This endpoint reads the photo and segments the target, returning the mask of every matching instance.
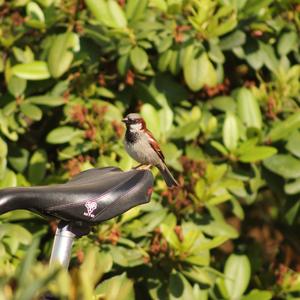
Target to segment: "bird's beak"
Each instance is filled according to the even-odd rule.
[[[127,119],[126,117],[122,119],[123,124],[124,123],[127,123],[128,121],[128,117]]]

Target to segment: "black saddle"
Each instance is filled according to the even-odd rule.
[[[149,202],[153,185],[153,177],[151,172],[147,170],[131,170],[123,173],[119,168],[111,167],[97,169],[90,169],[79,174],[66,183],[57,185],[33,187],[23,187],[9,188],[0,190],[0,214],[13,210],[22,209],[33,211],[45,216],[51,216],[69,222],[76,223],[81,222],[95,224],[114,217],[124,212],[137,205]]]

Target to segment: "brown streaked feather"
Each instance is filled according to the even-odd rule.
[[[164,159],[165,159],[163,154],[160,148],[158,143],[149,130],[145,129],[146,133],[149,137],[149,141],[150,145],[159,156],[162,160],[164,163]]]
[[[140,118],[139,121],[142,125],[142,129],[146,129],[147,130],[145,121],[143,120],[145,119]]]

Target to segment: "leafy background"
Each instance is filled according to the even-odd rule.
[[[160,142],[168,164],[180,182],[180,190],[168,190],[155,169],[156,183],[151,203],[133,209],[121,216],[95,227],[90,235],[76,241],[69,273],[57,267],[49,269],[47,265],[57,221],[44,219],[26,211],[16,211],[0,216],[0,294],[2,299],[36,299],[48,293],[60,299],[224,299],[239,300],[300,299],[299,217],[300,173],[300,92],[300,2],[296,0],[84,0],[18,0],[0,1],[0,82],[1,86],[0,135],[0,187],[42,185],[65,182],[79,172],[94,167],[117,166],[126,171],[135,165],[125,152],[122,143],[124,131],[121,119],[127,112],[140,112],[155,136]]]

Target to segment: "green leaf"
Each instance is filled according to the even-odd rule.
[[[178,149],[176,145],[172,143],[161,144],[161,149],[165,157],[165,161],[167,164],[168,165],[176,170],[180,171],[184,170],[182,168],[182,166],[179,162],[179,159],[182,154],[182,151]]]
[[[58,78],[64,74],[70,67],[74,56],[73,51],[79,51],[80,46],[79,45],[79,39],[78,35],[72,32],[66,32],[68,33],[61,34],[56,36],[49,51],[48,62],[49,71],[54,78]]]
[[[230,299],[235,300],[240,298],[246,290],[250,280],[251,268],[249,260],[246,255],[241,255],[231,254],[226,261],[224,270],[225,282],[225,286]]]
[[[166,105],[170,105],[172,104],[179,103],[184,100],[188,98],[188,93],[184,86],[177,82],[174,77],[167,74],[158,74],[155,78],[151,83],[148,90],[152,97],[154,102],[158,103],[162,108]]]
[[[226,147],[230,150],[232,150],[236,149],[239,138],[238,124],[236,116],[233,113],[229,112],[226,115],[226,116],[223,127],[223,142]]]
[[[82,154],[92,149],[93,147],[92,143],[90,142],[84,141],[86,142],[75,144],[77,145],[72,145],[65,147],[64,147],[62,151],[59,151],[58,156],[59,160],[62,160],[71,159],[76,156],[80,154]],[[109,165],[108,163],[107,167]]]
[[[273,142],[289,137],[290,133],[296,129],[300,127],[300,112],[296,112],[290,116],[286,119],[276,124],[269,133],[267,137],[267,139],[269,139]]]
[[[182,273],[187,277],[193,281],[202,284],[210,286],[213,286],[216,280],[216,274],[209,268],[202,267],[196,266],[185,266],[181,272]],[[198,298],[200,299],[202,300],[202,298]]]
[[[271,71],[275,73],[277,73],[279,64],[279,60],[277,58],[275,54],[274,48],[269,44],[266,44],[262,42],[259,42],[259,44],[260,52],[262,53],[264,65]]]
[[[0,156],[1,158],[5,158],[7,155],[8,149],[7,144],[0,136]]]
[[[168,243],[173,249],[178,250],[180,247],[180,243],[176,234],[173,228],[165,224],[161,224],[160,229],[162,234],[167,241]]]
[[[65,101],[63,97],[55,96],[36,96],[32,97],[26,98],[25,102],[28,103],[40,105],[46,105],[44,106],[54,107],[62,105],[66,102]]]
[[[142,237],[153,230],[160,225],[165,218],[167,214],[167,210],[162,209],[148,213],[142,217],[138,220],[137,221],[135,225],[133,222],[132,226],[134,229],[132,232],[132,236],[135,237]]]
[[[181,68],[180,63],[180,52],[176,50],[171,50],[171,54],[170,61],[169,60],[168,68],[172,75],[178,75],[178,72],[179,74]]]
[[[242,45],[246,42],[246,34],[243,32],[239,30],[237,30],[223,38],[222,39],[220,42],[220,48],[223,50],[230,50],[236,47],[238,47]]]
[[[132,280],[128,279],[125,272],[123,274],[116,276],[110,278],[104,281],[97,286],[94,293],[96,298],[103,298],[113,300],[133,300],[136,298],[135,297]]]
[[[249,54],[245,55],[245,58],[249,65],[255,70],[259,70],[264,64],[264,53],[258,49],[258,50],[255,51],[251,49]]]
[[[8,89],[11,94],[15,97],[17,97],[21,96],[24,92],[26,88],[27,84],[27,81],[24,79],[14,76],[12,76],[9,81],[8,84]]]
[[[42,110],[38,107],[32,104],[27,103],[23,103],[20,105],[20,109],[23,114],[29,118],[33,120],[37,121],[41,120],[42,116]]]
[[[40,149],[37,149],[33,154],[30,160],[29,164],[28,177],[30,181],[34,184],[36,184],[40,183],[43,179],[45,175],[46,171],[47,158],[47,154],[44,150]]]
[[[202,231],[203,229],[203,232],[211,236],[224,236],[230,238],[237,238],[239,234],[238,233],[236,229],[222,220],[219,221],[210,221],[208,224],[202,225],[199,226]]]
[[[54,1],[55,0],[36,0],[39,4],[45,7],[49,7]]]
[[[225,156],[229,154],[229,151],[220,143],[216,141],[211,141],[211,143],[210,143],[212,147],[216,149],[218,151]]]
[[[97,94],[102,97],[112,99],[114,99],[116,96],[112,91],[108,89],[103,87],[99,87],[98,89],[97,87]]]
[[[18,172],[22,173],[25,169],[27,167],[29,155],[29,151],[26,149],[18,147],[11,147],[8,159],[9,164]]]
[[[208,266],[210,261],[209,252],[207,251],[203,251],[205,252],[201,252],[195,255],[190,255],[186,257],[185,256],[182,260],[187,263],[191,265],[200,266]]]
[[[122,114],[120,109],[116,106],[106,101],[96,100],[95,103],[96,103],[101,107],[106,110],[105,114],[104,115],[104,119],[111,122],[112,121],[116,121],[114,120],[121,121],[122,119]]]
[[[78,287],[78,293],[81,295],[82,299],[90,299],[94,298],[94,290],[95,284],[97,284],[103,275],[105,273],[111,270],[112,264],[113,263],[111,254],[107,253],[99,252],[99,248],[95,246],[90,244],[85,247],[88,251],[85,251],[84,260],[79,269],[79,273],[80,283]]]
[[[244,13],[248,16],[256,16],[261,13],[261,11],[269,8],[270,3],[274,2],[271,0],[249,0],[244,4],[243,9]]]
[[[162,131],[163,129],[163,133],[170,131],[173,122],[174,114],[171,108],[167,105],[165,105],[160,111],[159,109],[160,125]]]
[[[159,138],[161,130],[160,129],[160,118],[159,113],[152,105],[148,104],[144,104],[141,109],[141,115],[144,119],[146,123],[147,127],[153,134],[155,138]]]
[[[185,149],[185,153],[188,158],[192,160],[197,161],[204,159],[204,154],[201,148],[196,145],[190,145],[192,144],[188,145],[187,145]]]
[[[298,36],[296,32],[292,31],[290,32],[286,32],[282,34],[277,45],[277,50],[279,54],[283,56],[286,55],[293,50],[296,50],[297,48],[298,40]]]
[[[125,76],[130,67],[130,62],[129,55],[127,54],[124,55],[119,57],[117,64],[117,68],[119,73],[121,76]]]
[[[243,123],[248,127],[252,127],[254,128],[261,129],[262,125],[262,118],[259,106],[256,99],[250,90],[245,88],[240,88],[237,94],[238,110],[238,114]]]
[[[34,2],[29,2],[26,7],[26,10],[27,16],[31,18],[32,19],[37,20],[44,23],[45,21],[45,17],[43,11],[39,6],[39,5]]]
[[[224,236],[217,236],[211,239],[205,239],[204,241],[202,238],[200,242],[199,240],[199,244],[196,248],[195,246],[195,249],[198,253],[198,250],[208,250],[219,247],[221,245],[226,241],[228,240],[228,238]]]
[[[135,218],[140,214],[141,208],[138,206],[137,206],[122,214],[120,223],[123,224],[130,221]]]
[[[164,0],[152,0],[151,3],[152,6],[158,9],[163,12],[166,12],[168,8],[168,5],[166,1]]]
[[[300,177],[300,160],[299,160],[295,158],[290,155],[280,154],[272,156],[263,162],[264,166],[271,171],[287,179]]]
[[[244,220],[244,215],[245,217],[244,211],[240,202],[234,198],[232,197],[230,200],[230,201],[232,205],[232,212],[235,213],[233,214],[239,218],[239,219]]]
[[[13,47],[12,49],[15,57],[18,62],[23,63],[28,63],[34,61],[34,54],[28,45],[27,47],[26,45],[25,50],[19,49],[21,48]]]
[[[165,72],[168,70],[170,62],[172,58],[172,53],[174,52],[170,49],[168,49],[159,56],[158,64],[158,68],[160,70],[158,71]]]
[[[26,286],[24,285],[28,284],[28,277],[25,275],[29,273],[31,268],[36,259],[36,254],[39,242],[39,240],[37,239],[33,239],[27,252],[25,258],[19,266],[16,272],[20,278],[18,284],[21,286]]]
[[[201,200],[202,200],[203,195],[204,197],[206,183],[204,179],[203,178],[199,178],[201,179],[198,179],[195,185],[195,193],[197,197]]]
[[[300,138],[300,133],[297,129],[297,131],[294,131],[288,138],[288,142],[285,147],[287,150],[291,152],[291,153],[299,158],[300,158],[300,142],[299,144]]]
[[[15,131],[11,132],[9,131],[8,126],[8,118],[4,116],[4,114],[2,110],[0,110],[0,129],[3,134],[8,138],[13,141],[16,141],[18,138],[18,136],[16,132]]]
[[[170,275],[169,284],[170,296],[170,300],[174,300],[178,299],[183,300],[194,300],[197,298],[194,298],[193,293],[193,289],[191,285],[187,280],[182,274],[178,272],[175,273],[175,272]]]
[[[214,43],[210,43],[210,46],[208,54],[210,59],[214,62],[219,64],[223,64],[225,60],[225,57],[219,46]]]
[[[257,146],[249,148],[247,150],[242,152],[239,156],[239,160],[246,163],[253,162],[266,159],[276,154],[277,153],[277,149],[273,147],[265,146]]]
[[[199,133],[200,131],[200,120],[196,121],[191,121],[186,123],[179,127],[178,127],[171,132],[173,133],[170,134],[173,139],[184,138],[185,142],[186,141],[194,139]]]
[[[32,284],[23,286],[22,296],[22,300],[29,300],[34,299],[35,295],[39,293],[46,286],[47,286],[55,280],[58,276],[60,272],[60,268],[52,268],[54,269],[50,269],[48,273],[44,276],[35,280]]]
[[[143,17],[146,9],[147,8],[148,0],[129,0],[126,2],[126,6],[125,8],[126,12],[126,16],[128,20],[132,22],[137,20]]]
[[[25,18],[25,22],[27,26],[32,27],[38,29],[44,29],[45,27],[45,16],[42,9],[41,9],[37,3],[33,2],[29,2],[26,7],[26,11],[27,17]]]
[[[146,52],[141,48],[140,47],[136,47],[132,49],[130,53],[130,60],[135,69],[139,71],[143,71],[146,67],[148,64],[148,56]]]
[[[79,134],[79,133],[80,132],[73,127],[67,126],[64,126],[53,129],[50,133],[49,132],[46,138],[46,141],[51,144],[61,144],[69,142],[76,136]]]
[[[156,45],[158,53],[160,53],[159,59],[160,59],[162,55],[170,50],[171,50],[172,53],[172,47],[173,41],[172,36],[168,36],[164,39],[159,41],[156,41],[157,45]]]
[[[137,249],[130,249],[123,247],[117,246],[119,247],[114,247],[110,249],[110,254],[112,255],[114,263],[124,267],[133,267],[144,264],[143,255],[142,251],[141,251]],[[131,240],[129,240],[124,243],[128,242],[130,244]],[[119,243],[121,242],[120,240]]]
[[[107,5],[108,3],[108,8],[110,12],[112,18],[117,26],[117,28],[126,28],[127,24],[127,21],[124,12],[118,3],[114,0],[108,0]]]
[[[267,291],[254,289],[249,293],[241,298],[241,300],[271,300],[272,298],[272,293],[271,291]]]
[[[42,61],[34,61],[29,63],[23,64],[18,64],[12,67],[12,73],[17,77],[29,80],[41,80],[50,78],[50,75],[48,67],[46,62]]]
[[[186,63],[183,67],[184,73],[184,77],[187,84],[190,89],[195,92],[201,89],[205,85],[209,86],[213,86],[217,84],[217,74],[215,70],[206,53],[202,53],[199,57],[191,57],[189,60],[188,58]]]
[[[0,188],[13,187],[15,187],[17,184],[17,180],[16,176],[14,172],[8,169],[5,170],[3,177],[0,181]]]
[[[284,190],[286,193],[291,195],[300,193],[300,178],[299,178],[294,181],[289,183],[286,183],[284,187]]]
[[[22,226],[17,224],[16,224],[5,223],[0,225],[0,236],[2,240],[3,236],[11,237],[19,243],[23,244],[24,245],[30,245],[30,244],[32,240],[32,234]],[[13,221],[20,220],[21,219],[15,218],[16,214],[18,216],[19,215],[20,217],[20,210],[16,211],[12,213],[14,214],[11,219]]]
[[[108,27],[115,28],[124,28],[127,26],[127,22],[123,11],[119,5],[117,4],[115,0],[86,0],[85,3],[96,19],[99,22],[103,24]]]
[[[215,20],[216,18],[219,26],[216,26],[212,32],[214,36],[220,36],[225,34],[231,31],[236,27],[237,23],[237,15],[236,11],[233,6],[229,5],[225,5],[220,7],[215,16]]]
[[[116,25],[112,19],[109,11],[107,1],[103,0],[85,0],[85,2],[88,8],[92,13],[98,22],[110,27],[116,27]]]
[[[194,45],[195,44],[189,43],[182,49],[182,65],[184,66],[189,63],[189,61],[194,59],[194,54],[195,56],[196,49]]]
[[[299,211],[300,206],[300,202],[298,199],[298,201],[290,203],[288,203],[288,209],[286,209],[286,211],[284,215],[284,218],[288,224],[288,225],[292,225],[295,221]]]
[[[234,112],[236,111],[236,102],[232,97],[226,96],[218,96],[209,101],[209,105],[210,105],[215,109],[225,112],[229,111]]]

